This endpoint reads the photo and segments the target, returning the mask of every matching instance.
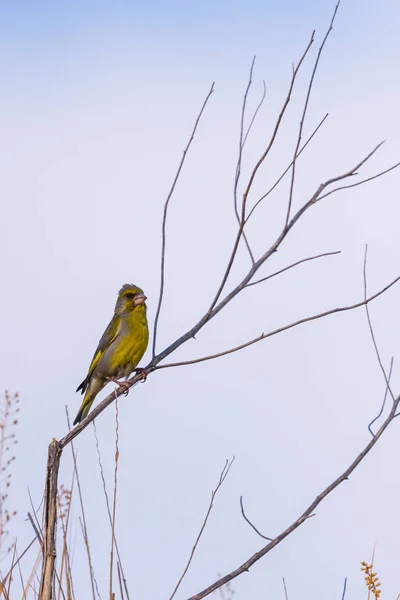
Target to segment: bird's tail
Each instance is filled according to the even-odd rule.
[[[73,423],[73,425],[77,425],[79,423],[87,416],[95,398],[96,394],[90,393],[89,389],[84,398],[80,408]]]

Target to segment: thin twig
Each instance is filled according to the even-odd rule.
[[[318,52],[310,79],[300,123],[298,135],[294,153],[292,163],[292,173],[290,186],[288,206],[287,210],[285,226],[287,225],[289,221],[293,198],[294,187],[296,167],[296,162],[301,142],[304,123],[306,116],[311,95],[314,80],[321,56],[325,45],[333,26],[340,3],[340,0],[336,4],[330,24]]]
[[[225,480],[234,461],[235,457],[233,457],[230,462],[226,461],[222,471],[220,475],[218,483],[215,490],[211,493],[211,499],[202,525],[196,539],[192,549],[188,560],[183,572],[176,585],[169,599],[172,600],[181,584],[189,568],[196,550],[201,537],[206,526],[212,509],[215,497]]]
[[[162,238],[161,261],[160,289],[159,298],[157,306],[154,324],[153,339],[153,359],[156,351],[156,346],[157,330],[163,297],[164,292],[165,272],[166,235],[166,226],[169,203],[174,191],[185,161],[188,152],[193,140],[200,120],[210,97],[214,90],[214,83],[212,83],[211,87],[204,101],[193,128],[188,142],[185,148],[178,168],[170,190],[165,201],[162,224]]]
[[[243,151],[244,145],[245,143],[243,139],[244,135],[244,121],[246,110],[247,99],[250,88],[252,84],[252,79],[254,66],[256,57],[254,56],[251,64],[248,83],[244,94],[241,113],[238,160],[237,161],[234,183],[234,210],[237,221],[240,227],[240,218],[238,210],[238,204],[237,195],[239,180],[240,180]],[[243,237],[252,262],[254,264],[254,257],[245,233],[243,231]],[[254,120],[254,118],[248,127],[250,129]]]
[[[106,484],[100,450],[99,441],[97,434],[96,425],[95,421],[93,421],[93,428],[98,459],[104,495],[105,497],[108,516],[109,517],[110,527],[112,524],[112,520],[111,511],[107,489]],[[127,583],[122,565],[117,539],[114,532],[114,542],[120,567],[124,585],[125,592],[128,600],[130,600]]]
[[[27,515],[28,519],[30,522],[35,532],[37,538],[41,546],[43,542],[43,540],[42,535],[35,522],[30,512],[28,512]]]
[[[319,494],[298,519],[268,544],[254,554],[246,561],[236,569],[221,578],[202,591],[190,597],[189,600],[201,600],[219,588],[240,575],[246,572],[259,560],[284,540],[288,536],[306,521],[314,512],[321,502],[343,482],[349,479],[349,477],[378,441],[386,429],[394,419],[400,400],[400,395],[393,405],[390,413],[372,440],[367,444],[356,458],[352,462],[346,470]]]
[[[74,445],[71,441],[71,449],[73,460],[75,476],[76,478],[82,518],[82,522],[81,524],[84,542],[85,544],[88,561],[90,579],[92,592],[92,596],[93,600],[97,599],[96,598],[95,591],[95,579],[91,556],[86,519],[83,500],[82,493],[77,465],[76,455]],[[66,415],[67,419],[68,429],[71,430],[69,415],[67,406],[65,407]],[[97,589],[97,582],[96,587]]]
[[[287,95],[280,113],[276,122],[275,127],[270,140],[264,152],[256,164],[251,174],[243,196],[241,212],[240,223],[238,231],[231,255],[221,283],[208,311],[207,316],[210,317],[222,293],[230,273],[239,245],[240,240],[244,229],[246,214],[246,206],[248,197],[257,173],[270,151],[273,145],[280,127],[280,125],[289,103],[298,72],[314,40],[314,36],[315,32],[313,32],[310,40],[302,56],[293,72]]]
[[[9,597],[10,593],[11,586],[12,580],[12,573],[17,563],[15,562],[16,560],[17,555],[16,550],[16,546],[17,542],[15,540],[14,545],[13,553],[10,570],[11,572],[8,582],[7,596]]]
[[[386,386],[385,392],[382,404],[379,412],[369,424],[368,429],[372,436],[376,435],[372,432],[372,425],[380,418],[383,413],[386,403],[388,391],[388,386]],[[392,357],[391,359],[389,371],[388,376],[388,383],[390,383],[393,367],[394,362],[394,358]]]
[[[273,538],[268,537],[262,534],[248,518],[245,513],[243,503],[243,498],[244,497],[240,496],[240,501],[241,511],[242,515],[245,520],[260,537],[266,540],[271,541],[272,541]]]
[[[347,576],[344,580],[344,583],[342,595],[342,600],[346,600],[345,599],[347,584]]]
[[[259,102],[259,103],[256,108],[251,119],[247,130],[243,140],[243,149],[245,145],[248,137],[251,131],[259,111],[263,104],[265,100],[266,94],[266,84],[264,79],[263,82],[263,93]]]
[[[269,190],[262,196],[258,200],[250,211],[246,218],[245,222],[246,224],[256,209],[266,197],[272,193],[272,192],[279,184],[291,168],[293,164],[293,159],[290,163],[280,176],[275,182]],[[319,123],[297,154],[296,159],[301,155],[303,151],[311,141],[325,121],[329,115],[329,113],[326,113],[322,120]]]
[[[119,458],[119,430],[118,407],[118,398],[116,397],[115,405],[116,409],[116,431],[115,454],[114,483],[113,496],[112,523],[111,547],[110,558],[110,600],[112,600],[113,594],[113,572],[114,550],[114,539],[115,525],[116,511],[117,489],[118,462]]]
[[[323,257],[336,255],[341,253],[341,251],[334,251],[330,252],[324,253],[296,261],[296,262],[274,273],[254,282],[247,283],[245,287],[249,287],[263,282],[272,278],[301,264],[310,261],[318,259]]]
[[[356,187],[365,183],[369,182],[382,176],[399,167],[400,165],[400,161],[392,166],[372,176],[352,184],[344,186],[338,187],[334,189],[319,197],[318,202],[330,195],[338,191],[351,188]]]
[[[211,360],[236,352],[263,340],[300,325],[312,321],[324,318],[330,315],[356,309],[372,301],[384,293],[400,280],[400,276],[399,276],[374,295],[364,300],[354,304],[329,310],[318,314],[303,318],[282,327],[276,329],[268,333],[263,333],[259,336],[236,347],[211,355],[195,359],[173,363],[162,364],[154,367],[154,370],[173,367],[195,364],[201,362]]]
[[[285,596],[285,600],[288,600],[288,595],[286,585],[285,579],[284,577],[282,578],[284,591]]]
[[[390,392],[393,402],[395,401],[394,395],[390,387],[390,383],[382,362],[380,355],[373,328],[370,316],[368,304],[365,304],[366,314],[370,333],[373,344],[379,365],[383,375],[386,385],[386,389]],[[367,261],[368,245],[365,246],[364,261],[363,269],[364,291],[364,298],[367,299]]]
[[[121,600],[125,600],[124,592],[123,589],[121,573],[120,564],[118,560],[117,561],[117,571],[119,584],[121,597]]]
[[[35,542],[37,538],[36,536],[28,545],[24,550],[20,556],[18,558],[14,566],[14,567],[19,564],[19,563],[24,556],[29,550]],[[8,578],[11,574],[12,573],[12,569],[10,569],[5,577],[4,581],[7,581]]]

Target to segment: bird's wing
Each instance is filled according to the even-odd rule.
[[[107,349],[117,337],[120,330],[121,324],[121,319],[118,315],[114,315],[112,319],[102,336],[95,352],[89,368],[88,373],[84,381],[79,386],[76,391],[82,390],[81,393],[83,394],[87,387],[95,369],[99,361]]]

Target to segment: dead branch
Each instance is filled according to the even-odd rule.
[[[272,541],[272,538],[266,536],[262,534],[261,533],[256,527],[249,519],[246,515],[244,510],[243,501],[243,496],[240,496],[240,500],[241,512],[244,519],[257,534],[262,538],[269,541]]]
[[[200,600],[247,571],[258,561],[267,554],[308,519],[323,500],[340,485],[343,481],[347,480],[360,463],[375,445],[390,424],[396,416],[396,411],[400,402],[400,396],[398,396],[393,404],[390,413],[376,434],[353,461],[346,470],[321,492],[302,514],[300,517],[259,551],[253,554],[250,558],[237,568],[219,579],[201,592],[190,597],[188,600]]]
[[[187,154],[195,136],[197,128],[208,101],[214,90],[214,83],[212,83],[211,87],[204,101],[200,111],[197,117],[188,142],[184,150],[181,161],[164,205],[164,210],[162,224],[162,239],[161,262],[160,290],[158,303],[155,317],[153,335],[153,358],[155,355],[156,349],[157,329],[163,297],[164,290],[165,268],[166,233],[166,224],[169,204],[182,170]]]
[[[110,582],[109,580],[110,588],[110,599],[113,595],[113,574],[114,552],[115,528],[116,513],[117,493],[117,485],[118,481],[117,478],[118,474],[119,454],[119,426],[118,403],[118,398],[116,398],[115,406],[116,410],[116,414],[115,418],[116,424],[115,455],[114,479],[113,498],[112,520],[111,529],[111,540],[110,563]]]
[[[259,280],[252,282],[247,283],[245,287],[248,287],[259,284],[285,272],[297,266],[306,262],[318,259],[323,257],[336,255],[341,253],[341,251],[333,251],[331,252],[324,253],[310,257],[305,258],[295,262],[290,265],[275,272]]]
[[[235,457],[233,457],[230,462],[226,461],[219,478],[219,480],[215,490],[212,492],[210,502],[202,525],[196,539],[192,549],[187,563],[182,574],[177,583],[169,599],[172,600],[181,584],[189,568],[192,561],[197,548],[198,544],[206,526],[212,509],[215,497],[226,478],[234,461]]]
[[[246,224],[256,209],[267,196],[271,194],[274,189],[275,189],[285,176],[291,168],[293,164],[293,159],[290,163],[280,176],[275,182],[269,190],[258,200],[250,211],[246,218],[245,223]],[[304,150],[311,141],[323,124],[329,115],[327,112],[321,121],[311,134],[306,141],[297,154],[296,159],[301,155]]]
[[[246,112],[246,108],[248,95],[252,82],[253,71],[256,57],[254,56],[251,64],[248,83],[244,95],[242,104],[240,128],[239,149],[234,182],[234,211],[239,227],[240,225],[240,218],[238,210],[238,201],[237,196],[238,188],[241,172],[242,159],[245,142],[254,122],[259,109],[264,101],[265,95],[265,85],[264,88],[264,93],[260,103],[256,109],[256,110],[251,121],[245,138],[244,137],[244,120]],[[254,264],[254,256],[251,249],[245,232],[243,232],[243,237],[252,262]]]
[[[386,386],[386,390],[390,392],[393,402],[395,401],[395,397],[391,389],[389,379],[384,368],[378,347],[375,336],[369,311],[368,302],[365,305],[366,314],[370,333],[372,341],[375,351],[378,363],[383,375],[385,382]],[[364,290],[364,298],[367,299],[367,261],[368,245],[366,245],[365,249],[363,270]]]
[[[44,511],[45,520],[43,552],[43,564],[39,595],[40,600],[52,600],[52,590],[55,571],[56,545],[57,498],[57,489],[58,473],[62,448],[57,440],[53,439],[49,446],[47,467],[45,500]]]
[[[220,297],[224,288],[236,256],[242,234],[245,226],[246,208],[247,200],[258,170],[268,155],[273,145],[279,130],[285,112],[290,101],[296,78],[301,66],[309,51],[314,40],[315,31],[313,31],[311,38],[302,56],[293,72],[287,95],[280,113],[276,122],[275,127],[270,140],[264,152],[256,164],[251,174],[243,196],[241,212],[240,223],[238,231],[231,255],[220,286],[212,302],[207,314],[210,316]]]
[[[318,51],[310,79],[302,114],[300,122],[298,135],[292,162],[292,173],[290,185],[288,206],[287,211],[285,225],[287,225],[289,221],[293,198],[294,187],[296,167],[296,162],[302,138],[303,128],[308,108],[315,76],[323,50],[333,26],[337,13],[340,4],[340,0],[336,4],[329,27]]]
[[[349,306],[340,307],[333,309],[311,316],[301,319],[267,333],[263,333],[259,336],[249,341],[228,350],[223,351],[219,353],[196,359],[160,365],[154,367],[153,370],[193,364],[217,358],[236,352],[256,343],[287,330],[308,322],[326,317],[330,315],[355,309],[366,305],[384,293],[400,280],[400,276],[399,276],[391,282],[377,293],[364,300]]]

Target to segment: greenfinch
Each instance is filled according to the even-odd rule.
[[[82,421],[87,415],[97,394],[111,381],[117,383],[120,378],[129,376],[135,369],[145,352],[148,344],[149,334],[146,313],[146,297],[140,288],[131,284],[124,284],[119,292],[113,317],[105,331],[97,347],[86,377],[76,390],[85,395],[82,404],[74,421],[74,426]]]

